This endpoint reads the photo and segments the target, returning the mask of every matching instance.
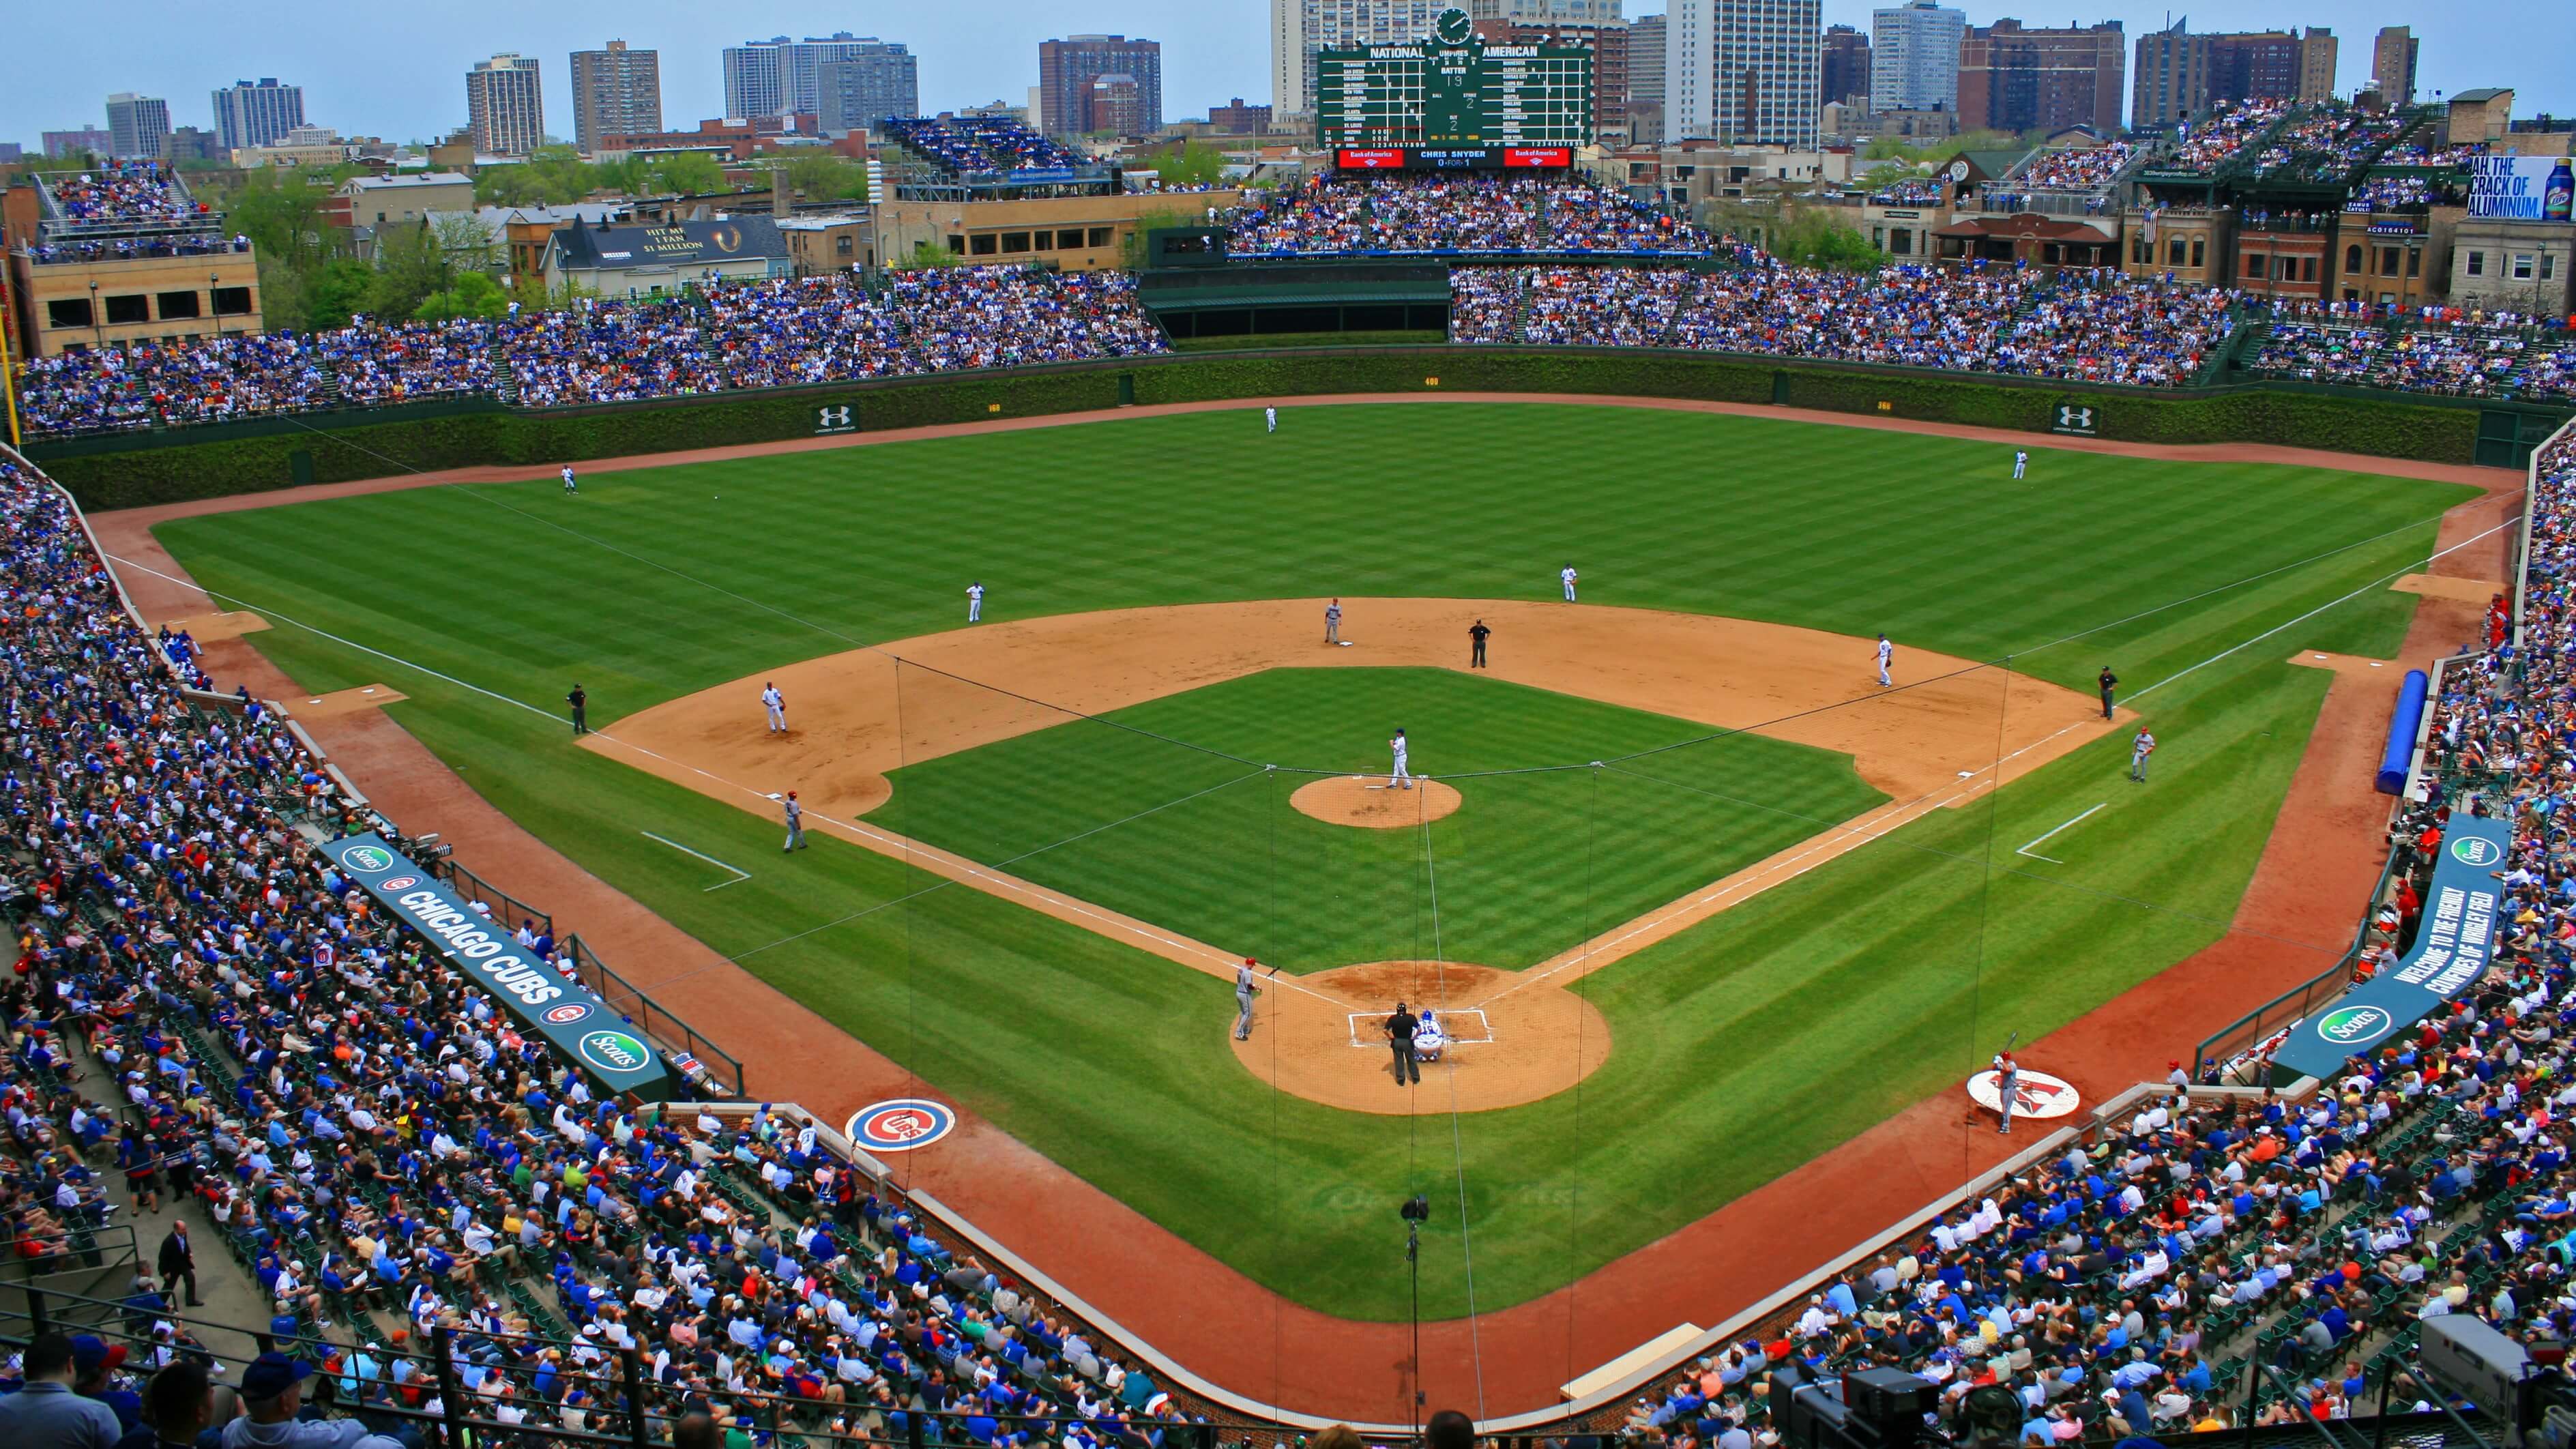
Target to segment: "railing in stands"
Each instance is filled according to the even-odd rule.
[[[494,885],[455,861],[452,856],[429,863],[432,873],[445,881],[469,902],[483,904],[496,912],[506,930],[514,930],[522,922],[535,922],[549,937],[557,934],[552,914],[525,902]]]
[[[743,1063],[696,1032],[686,1021],[678,1017],[609,968],[575,933],[566,940],[566,948],[578,979],[616,1010],[668,1048],[679,1049],[698,1063],[698,1074],[708,1087],[740,1097],[747,1094]]]

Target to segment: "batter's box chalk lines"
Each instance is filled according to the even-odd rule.
[[[1442,1024],[1444,1044],[1454,1046],[1492,1044],[1496,1041],[1490,1021],[1480,1006],[1434,1013]],[[1347,1017],[1351,1047],[1367,1049],[1381,1049],[1387,1044],[1381,1033],[1377,1040],[1365,1039],[1361,1027],[1363,1021],[1370,1023],[1375,1031],[1389,1013],[1353,1011]],[[1447,1023],[1454,1019],[1473,1015],[1485,1034],[1475,1037],[1466,1037],[1450,1034],[1446,1029]]]

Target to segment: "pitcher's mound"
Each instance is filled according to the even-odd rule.
[[[1599,1068],[1611,1050],[1609,1029],[1600,1012],[1574,991],[1518,973],[1459,963],[1396,961],[1367,963],[1301,977],[1262,978],[1253,1035],[1231,1045],[1242,1066],[1278,1090],[1346,1110],[1398,1115],[1490,1110],[1522,1105],[1562,1092]],[[1383,1024],[1400,999],[1418,1013],[1427,1006],[1438,1016],[1449,1040],[1439,1060],[1422,1062],[1419,1084],[1397,1086]]]
[[[1463,804],[1459,790],[1437,780],[1415,779],[1410,789],[1394,788],[1381,776],[1334,776],[1310,782],[1292,793],[1291,806],[1309,816],[1332,824],[1379,829],[1405,828],[1444,818]]]

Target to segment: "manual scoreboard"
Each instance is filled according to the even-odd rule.
[[[1476,150],[1551,151],[1589,145],[1592,128],[1593,55],[1588,48],[1489,44],[1476,33],[1465,11],[1453,8],[1442,11],[1430,36],[1415,44],[1319,51],[1317,107],[1320,145],[1327,150],[1426,151],[1451,157]]]

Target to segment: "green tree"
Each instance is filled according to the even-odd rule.
[[[459,273],[451,287],[429,294],[422,299],[413,314],[418,320],[435,322],[464,318],[498,319],[507,314],[509,296],[487,272],[472,270]]]
[[[365,311],[385,321],[409,320],[424,299],[453,285],[459,270],[446,254],[428,223],[379,227],[375,237],[376,268]]]
[[[1847,271],[1866,270],[1883,264],[1888,258],[1853,225],[1819,209],[1807,208],[1769,227],[1769,252],[1785,261],[1799,265]]]
[[[917,242],[910,254],[890,259],[889,266],[896,270],[911,270],[959,266],[965,264],[965,258],[945,246],[926,239]]]
[[[1136,169],[1154,170],[1164,185],[1213,185],[1221,180],[1226,162],[1223,153],[1213,146],[1186,139],[1140,156],[1135,164]]]
[[[1173,209],[1159,208],[1139,214],[1129,233],[1122,239],[1120,266],[1130,272],[1141,270],[1146,262],[1147,238],[1155,229],[1187,226],[1202,220],[1204,212],[1184,213]]]
[[[652,158],[643,164],[645,189],[656,192],[687,194],[706,194],[726,189],[722,165],[712,156],[698,152],[687,152]]]
[[[845,157],[827,153],[796,154],[785,163],[786,179],[791,188],[811,201],[834,200],[864,201],[868,199],[866,172],[863,166]]]
[[[301,326],[315,330],[327,330],[347,326],[366,306],[376,276],[374,269],[355,257],[335,257],[304,280],[301,302]]]

